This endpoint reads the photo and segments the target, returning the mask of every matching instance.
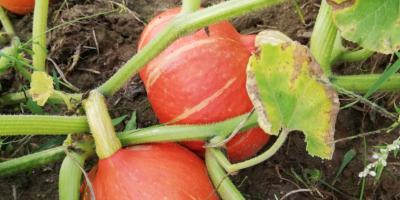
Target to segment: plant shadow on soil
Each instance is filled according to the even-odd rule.
[[[127,3],[133,13],[116,13],[80,21],[57,29],[48,34],[48,55],[66,75],[67,80],[82,91],[87,91],[98,86],[110,77],[130,58],[136,53],[137,42],[145,25],[134,18],[134,14],[144,21],[148,21],[157,14],[181,4],[180,0],[141,0]],[[331,183],[336,175],[345,154],[351,149],[356,152],[356,156],[343,171],[334,188],[358,200],[361,188],[361,180],[358,176],[364,165],[364,144],[362,138],[337,143],[332,161],[309,156],[306,151],[305,136],[299,132],[293,132],[282,148],[270,159],[258,165],[240,171],[238,175],[231,177],[232,181],[236,184],[247,199],[275,199],[274,195],[279,198],[292,191],[307,187],[284,172],[293,168],[301,177],[305,169],[316,169],[321,171],[325,182]],[[298,0],[307,25],[302,24],[292,1],[288,2],[230,20],[237,30],[243,34],[255,34],[264,29],[273,29],[281,31],[304,45],[308,45],[314,23],[318,12],[320,1],[314,0]],[[10,200],[17,199],[58,199],[58,174],[61,163],[54,163],[8,177],[0,179],[0,199]],[[156,125],[158,121],[153,112],[147,99],[143,84],[137,74],[115,95],[108,100],[111,117],[114,118],[126,115],[130,116],[133,111],[137,111],[138,128]],[[336,139],[355,135],[364,132],[376,130],[390,126],[392,122],[364,105],[357,105],[339,112],[335,135]],[[400,161],[392,156],[388,159],[390,163],[377,185],[373,187],[373,178],[367,177],[364,199],[395,199],[399,194],[400,183],[399,178],[400,174],[395,164]],[[60,11],[57,20],[56,15],[61,3],[51,5],[49,13],[49,28],[61,23],[111,9],[111,4],[97,1],[90,3],[82,1],[77,3],[70,3]],[[373,65],[377,63],[376,73],[389,63],[389,56],[375,55],[364,62],[350,64],[340,63],[334,67],[334,73],[346,75],[370,72]],[[54,138],[47,136],[35,136],[25,142],[13,143],[14,149],[7,152],[5,144],[1,149],[0,158],[11,158],[18,146],[22,146],[13,157],[14,158],[27,154],[45,142]],[[349,199],[318,182],[308,187],[315,189],[314,193],[306,192],[292,194],[286,199]],[[24,41],[31,37],[32,15],[21,16],[9,14],[19,37]],[[371,161],[373,147],[390,143],[398,137],[396,128],[391,134],[380,134],[367,137],[367,160]],[[8,93],[16,92],[21,84],[29,85],[20,75],[11,72],[6,76],[1,77],[2,82],[7,82],[10,86]],[[16,106],[1,106],[2,114],[21,114],[24,112]],[[373,97],[379,104],[386,107],[391,93],[379,94]],[[73,64],[73,56],[79,53],[79,60],[72,71],[67,71]],[[202,1],[203,8],[221,1]],[[352,102],[347,97],[341,96],[342,105]],[[46,106],[46,111],[55,115],[54,110]],[[52,62],[48,62],[50,73],[54,68]],[[7,141],[17,140],[23,137],[10,137]],[[117,126],[117,131],[122,131],[124,124]],[[275,139],[271,139],[264,151]],[[317,189],[324,197],[318,196]],[[63,87],[64,91],[73,92]],[[88,163],[95,163],[95,158]],[[393,112],[393,107],[388,108]]]

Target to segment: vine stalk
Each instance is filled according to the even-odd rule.
[[[208,172],[213,183],[217,190],[219,195],[224,199],[245,200],[245,199],[238,189],[236,187],[231,181],[223,169],[209,149],[207,149],[205,155],[205,159]]]
[[[35,2],[34,15],[33,23],[32,38],[34,38],[32,42],[33,43],[32,48],[33,52],[36,52],[33,56],[33,65],[37,70],[42,71],[46,71],[46,68],[45,63],[47,55],[46,44],[46,34],[42,34],[46,31],[47,25],[47,17],[49,4],[49,0],[36,0]]]
[[[283,130],[278,137],[278,138],[272,146],[265,152],[256,157],[250,159],[239,163],[233,164],[230,163],[225,156],[220,150],[215,148],[211,148],[210,151],[215,157],[224,169],[229,173],[253,166],[262,162],[268,159],[276,153],[283,144],[285,141],[288,135],[288,131]]]
[[[78,200],[80,196],[80,192],[79,192],[81,181],[82,173],[81,169],[84,165],[87,158],[95,154],[94,147],[94,140],[88,137],[83,137],[83,141],[79,141],[79,144],[72,147],[70,152],[68,147],[64,149],[70,153],[64,159],[61,166],[59,178],[59,200],[65,200],[74,199]],[[82,153],[76,153],[80,151]]]

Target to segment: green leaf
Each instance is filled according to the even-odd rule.
[[[350,199],[357,200],[359,199],[346,195],[348,194],[343,193],[337,189],[330,185],[328,183],[321,179],[318,180],[318,181],[330,188],[335,191],[343,195],[344,196],[348,197]]]
[[[57,75],[54,69],[53,71],[53,81],[55,84],[56,90],[60,90],[60,85],[58,80]]]
[[[24,107],[28,109],[34,114],[39,115],[43,115],[45,114],[43,110],[37,103],[32,100],[32,98],[29,98],[25,106],[24,104]]]
[[[0,50],[0,73],[2,73],[12,66],[11,64],[10,66],[10,59],[7,57],[12,57],[15,55],[16,49],[14,47],[10,46],[11,47],[6,47]]]
[[[399,107],[395,104],[397,103],[394,103],[394,107],[398,115],[399,113],[400,115],[400,108],[397,108]]]
[[[292,175],[291,176],[296,179],[296,180],[301,182],[302,183],[307,187],[309,186],[303,181],[303,180],[300,175],[298,175],[295,171],[293,167],[290,168],[291,170]]]
[[[386,149],[388,147],[386,146],[373,146],[374,148],[381,149]]]
[[[340,175],[347,164],[353,159],[356,154],[357,153],[353,150],[349,150],[345,155],[342,163],[332,183],[332,187],[334,185]]]
[[[20,63],[20,64],[32,69],[37,71],[37,69],[33,67],[34,66],[27,64],[29,63],[22,62],[21,63],[19,58],[15,58],[12,56],[6,54],[0,51],[0,56],[5,57],[10,60],[15,62]]]
[[[6,151],[9,152],[13,150],[14,149],[12,143],[9,143],[6,147]]]
[[[122,122],[127,116],[128,115],[123,115],[123,116],[113,119],[112,120],[112,124],[115,126]]]
[[[310,155],[315,155],[322,158],[331,159],[334,149],[334,129],[339,106],[338,96],[332,87],[328,86],[329,82],[319,65],[312,56],[307,48],[296,42],[288,42],[274,45],[267,43],[261,44],[259,50],[250,58],[247,70],[247,90],[259,117],[258,121],[261,128],[266,132],[275,135],[277,135],[281,129],[286,132],[294,130],[303,131],[306,136],[307,148]]]
[[[394,157],[396,158],[399,151],[399,149],[395,149],[394,152]]]
[[[30,50],[31,49],[22,48],[20,49],[26,52],[32,56],[35,55],[34,51]]]
[[[334,22],[340,31],[342,36],[349,41],[355,42],[367,49],[386,54],[391,54],[399,50],[400,50],[400,4],[399,0],[326,0],[333,8],[333,18]]]
[[[131,118],[127,123],[125,128],[124,131],[128,131],[137,129],[136,115],[136,111],[135,110],[132,114]]]
[[[376,165],[375,167],[376,175],[374,180],[374,184],[375,186],[378,182],[382,174],[384,167],[382,164],[383,163],[378,163],[377,167]]]
[[[293,2],[296,8],[297,12],[298,13],[302,23],[305,25],[306,24],[301,10],[297,2],[295,1],[297,0],[293,0]]]
[[[322,174],[321,171],[320,171],[316,169],[310,169],[306,168],[305,170],[304,168],[304,172],[303,175],[305,178],[309,183],[309,185],[314,186],[317,181],[322,178]]]
[[[60,137],[53,139],[43,144],[37,148],[33,151],[32,150],[31,154],[38,152],[39,152],[45,149],[50,148],[58,144],[60,144],[68,137],[66,136],[60,136]]]

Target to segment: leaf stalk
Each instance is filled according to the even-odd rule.
[[[322,0],[321,6],[320,8],[312,34],[310,48],[311,52],[320,65],[327,77],[332,74],[331,69],[331,57],[334,46],[336,35],[338,33],[338,29],[336,27],[333,22],[332,13],[332,7],[327,4],[326,0]]]
[[[218,193],[222,198],[223,199],[228,199],[243,200],[245,199],[238,189],[236,187],[231,181],[224,170],[210,151],[212,150],[208,149],[207,148],[205,159],[208,172],[212,181],[214,185],[217,189]]]
[[[34,15],[33,23],[32,38],[34,38],[32,42],[33,43],[32,47],[32,51],[36,53],[33,55],[33,66],[40,71],[46,71],[46,68],[45,63],[47,55],[46,44],[46,35],[44,32],[46,31],[47,23],[47,17],[49,4],[49,0],[36,0],[35,2]]]

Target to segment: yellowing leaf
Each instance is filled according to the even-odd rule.
[[[325,76],[319,65],[312,56],[307,48],[296,42],[288,42],[275,45],[271,44],[261,44],[259,49],[250,59],[247,71],[248,75],[247,86],[249,95],[258,113],[260,126],[264,131],[278,136],[280,130],[287,132],[294,130],[303,131],[306,136],[307,148],[310,155],[316,155],[322,158],[331,158],[334,150],[333,140],[336,117],[339,110],[339,104],[337,95],[333,88],[326,85],[329,81]]]
[[[333,18],[334,22],[340,31],[342,36],[349,41],[355,42],[367,49],[386,54],[392,54],[395,52],[400,50],[400,0],[326,0],[333,8]]]
[[[49,97],[54,93],[53,80],[53,79],[44,72],[40,72],[36,71],[32,74],[31,80],[32,78],[31,84],[31,88],[29,92],[31,94],[33,101],[37,101],[38,105],[43,106],[46,102]]]

